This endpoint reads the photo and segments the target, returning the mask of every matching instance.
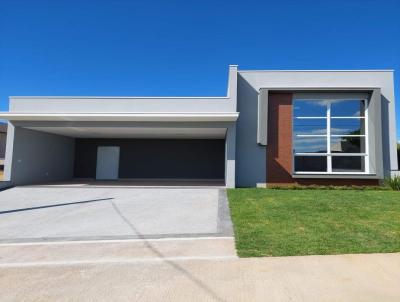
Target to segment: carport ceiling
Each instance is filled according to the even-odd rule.
[[[218,139],[225,138],[226,128],[191,128],[151,127],[146,128],[138,127],[26,127],[26,128],[39,131],[71,137],[82,138],[152,138],[156,139],[168,138],[197,139]]]

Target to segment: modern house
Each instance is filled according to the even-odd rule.
[[[0,113],[0,119],[9,120],[5,168],[5,178],[15,185],[77,179],[192,180],[208,180],[231,187],[251,187],[259,185],[296,183],[305,184],[377,184],[398,167],[396,151],[395,102],[392,70],[316,71],[312,70],[300,71],[239,70],[233,64],[229,69],[228,91],[225,97],[10,97],[9,112]]]

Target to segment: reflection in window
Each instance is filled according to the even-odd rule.
[[[326,135],[327,133],[327,119],[325,118],[320,118],[318,119],[296,119],[294,120],[293,129],[295,135]]]
[[[327,138],[325,137],[296,137],[294,143],[294,147],[295,153],[326,153],[327,151]]]
[[[302,100],[300,101],[294,100],[293,105],[294,117],[308,116],[309,117],[326,117],[327,103],[326,101],[318,100]]]
[[[335,100],[331,101],[331,116],[334,117],[356,117],[365,116],[365,101],[363,100]]]
[[[337,118],[335,119],[331,119],[331,134],[334,135],[364,135],[365,133],[365,120],[363,119],[351,119]]]
[[[365,139],[361,137],[332,137],[331,140],[331,152],[334,153],[365,153]]]
[[[368,152],[366,142],[366,109],[367,103],[363,100],[353,100],[294,100],[293,133],[294,168],[295,172],[346,173],[359,173],[366,172]]]

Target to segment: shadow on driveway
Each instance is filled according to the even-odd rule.
[[[57,204],[53,204],[40,206],[34,207],[24,208],[9,210],[4,211],[0,211],[0,215],[5,214],[13,213],[18,212],[35,210],[48,208],[66,206],[71,205],[82,204],[91,203],[93,202],[106,201],[114,199],[115,198],[106,198],[102,199],[96,199],[84,201],[74,202]]]

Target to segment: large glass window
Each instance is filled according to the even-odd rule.
[[[294,171],[297,173],[367,173],[368,169],[367,162],[368,158],[366,125],[367,123],[367,100],[349,100],[294,100],[293,107],[293,137]]]

